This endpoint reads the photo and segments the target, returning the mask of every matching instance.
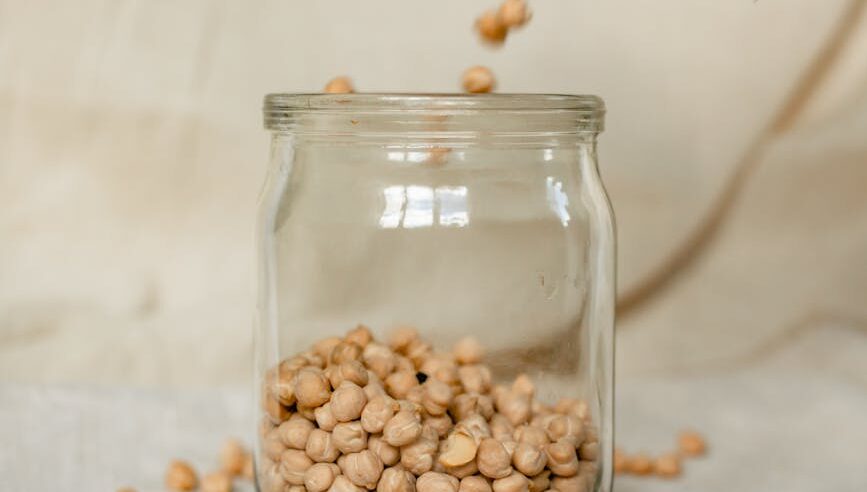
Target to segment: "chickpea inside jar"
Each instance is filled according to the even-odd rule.
[[[613,217],[596,165],[596,137],[602,128],[603,102],[595,96],[548,95],[275,94],[265,97],[265,125],[272,135],[270,164],[258,211],[259,296],[255,339],[257,392],[255,471],[258,491],[347,491],[610,491],[612,471],[614,248]]]

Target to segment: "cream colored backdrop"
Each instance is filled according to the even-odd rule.
[[[221,384],[248,380],[253,293],[252,220],[268,147],[259,112],[263,93],[277,91],[317,91],[332,75],[350,74],[361,91],[455,91],[461,70],[472,64],[489,64],[499,77],[501,92],[595,93],[605,97],[609,108],[607,130],[600,141],[603,172],[619,219],[621,293],[629,299],[715,210],[715,202],[748,155],[752,169],[716,232],[685,270],[621,316],[618,359],[620,374],[718,366],[760,355],[800,332],[833,323],[862,334],[867,316],[867,19],[861,0],[600,1],[532,0],[534,20],[496,52],[478,45],[470,28],[474,16],[495,1],[184,1],[82,0],[77,2],[0,0],[0,378],[9,381],[127,382],[152,385]],[[777,131],[766,131],[803,83],[812,89]],[[841,368],[867,383],[865,366]],[[817,66],[822,76],[810,81]]]

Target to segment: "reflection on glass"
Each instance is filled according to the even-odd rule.
[[[379,220],[380,227],[390,229],[401,227],[406,228],[432,227],[437,217],[436,223],[444,227],[463,227],[469,224],[469,216],[467,202],[468,191],[466,187],[460,186],[443,186],[435,188],[419,185],[412,185],[406,186],[397,185],[384,188],[383,193],[385,205]]]
[[[565,227],[567,226],[571,217],[570,216],[567,209],[568,203],[568,198],[562,189],[562,182],[558,181],[554,181],[554,178],[550,176],[546,178],[546,196],[550,209],[559,217],[561,224]]]

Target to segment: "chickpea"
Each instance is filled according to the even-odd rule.
[[[436,416],[445,414],[453,398],[453,394],[449,385],[443,382],[429,378],[423,385],[424,393],[422,399],[422,404],[427,412],[431,415]]]
[[[486,365],[465,365],[458,368],[458,373],[459,379],[466,392],[483,394],[490,390],[492,376],[490,370]]]
[[[520,473],[514,471],[506,477],[494,480],[492,486],[494,492],[529,492],[530,481],[525,476]]]
[[[438,438],[433,430],[433,436],[429,435],[423,435],[413,442],[400,448],[400,463],[403,468],[418,476],[431,470],[433,466],[435,457],[438,447]]]
[[[497,479],[505,477],[512,473],[511,460],[508,452],[502,443],[492,438],[486,438],[481,441],[478,448],[476,460],[480,473],[490,478]]]
[[[415,486],[416,480],[413,474],[399,467],[392,467],[384,470],[377,486],[377,492],[415,492],[416,488]]]
[[[425,394],[424,390],[421,385],[416,385],[409,390],[405,396],[405,400],[410,402],[416,405],[420,412],[424,409],[423,405],[422,405]]]
[[[523,442],[518,444],[515,450],[512,454],[512,462],[515,468],[524,475],[532,477],[542,472],[547,463],[547,456],[539,446],[527,442]]]
[[[289,420],[281,424],[277,429],[277,431],[283,443],[289,448],[301,450],[305,449],[309,435],[314,428],[314,424],[308,420],[298,415],[294,415]]]
[[[499,393],[495,402],[497,410],[507,418],[513,425],[517,425],[528,422],[531,414],[530,399],[527,395],[518,393],[514,391],[507,391]]]
[[[366,448],[367,444],[367,433],[362,427],[359,421],[345,422],[337,424],[332,432],[332,440],[339,451],[346,454],[359,452]]]
[[[399,447],[409,444],[414,441],[421,435],[422,429],[421,421],[418,413],[410,410],[401,410],[388,420],[383,429],[383,440],[389,444]]]
[[[331,406],[332,408],[331,402],[328,402],[314,410],[314,414],[316,422],[319,428],[330,432],[338,422],[332,411]]]
[[[561,439],[566,439],[573,443],[574,447],[580,446],[586,440],[584,424],[576,415],[556,415],[547,420],[545,427],[548,437],[553,443]]]
[[[377,381],[370,381],[364,388],[365,394],[368,400],[369,401],[374,399],[378,396],[388,396],[388,395],[382,383]]]
[[[550,441],[548,435],[544,429],[536,426],[523,424],[514,430],[513,438],[520,443],[528,443],[540,447],[546,446]]]
[[[287,408],[279,402],[275,396],[267,392],[263,397],[263,408],[272,423],[277,424],[289,418],[290,414],[291,414]]]
[[[542,492],[548,490],[550,487],[550,470],[544,470],[544,471],[535,476],[530,478],[530,482],[529,489],[530,492]]]
[[[414,371],[408,371],[404,370],[393,373],[386,378],[385,382],[387,392],[393,397],[397,399],[404,399],[412,388],[418,386],[418,381]]]
[[[233,476],[240,475],[243,470],[245,459],[248,454],[240,442],[234,439],[230,439],[225,442],[220,452],[220,459],[221,469]]]
[[[340,94],[349,93],[353,93],[354,91],[353,85],[351,79],[345,76],[340,76],[332,79],[327,83],[324,89],[324,93]]]
[[[362,411],[367,403],[367,398],[363,389],[355,383],[346,379],[333,393],[331,399],[331,412],[338,422],[349,422],[360,418]]]
[[[399,409],[399,404],[388,396],[378,396],[368,401],[361,413],[361,423],[364,430],[370,433],[378,433],[382,431],[387,421],[390,420]]]
[[[629,458],[623,451],[615,447],[613,455],[613,466],[614,472],[619,474],[627,472],[630,467],[630,462]]]
[[[281,364],[276,375],[270,374],[265,377],[268,384],[268,389],[279,402],[285,406],[292,406],[295,402],[294,385],[295,370],[283,369]]]
[[[535,386],[531,379],[527,375],[522,373],[513,381],[512,387],[512,391],[522,395],[526,395],[532,399],[535,394]]]
[[[331,486],[328,490],[330,492],[365,492],[365,489],[356,485],[349,480],[345,475],[339,475],[335,477],[333,482]]]
[[[421,475],[416,482],[416,490],[419,492],[457,492],[459,487],[459,483],[458,479],[447,474],[429,471]]]
[[[369,450],[364,450],[360,452],[351,453],[346,455],[346,460],[342,469],[344,474],[354,484],[370,490],[375,489],[378,481],[383,470],[383,464],[376,454]]]
[[[175,491],[187,491],[195,489],[198,484],[198,479],[196,473],[190,464],[184,461],[179,460],[175,460],[170,463],[165,475],[165,484],[168,489]]]
[[[322,369],[326,366],[326,362],[325,358],[321,357],[313,352],[309,351],[302,354],[303,359],[304,358],[306,365]]]
[[[681,453],[686,456],[699,456],[705,453],[706,449],[706,444],[702,435],[694,431],[682,431],[678,438],[678,443]]]
[[[558,402],[554,407],[554,412],[566,415],[574,415],[583,420],[589,419],[589,407],[585,401],[580,400],[573,398],[565,397],[558,401]]]
[[[508,28],[500,20],[496,11],[491,10],[483,13],[476,21],[475,26],[482,40],[490,44],[499,45],[504,42],[508,32]]]
[[[305,472],[313,465],[313,461],[304,451],[292,449],[288,449],[282,453],[280,461],[280,471],[285,481],[290,484],[295,485],[303,485]]]
[[[489,418],[493,416],[494,412],[494,407],[490,398],[486,395],[482,395],[475,393],[463,393],[454,398],[449,410],[454,418],[459,421],[477,414]]]
[[[385,442],[378,434],[374,436],[370,436],[368,440],[368,448],[377,455],[384,465],[388,466],[392,466],[396,464],[400,461],[401,455],[399,449]]]
[[[491,486],[484,477],[477,475],[464,477],[460,482],[459,492],[492,492]]]
[[[551,481],[551,488],[561,492],[589,492],[589,490],[586,479],[582,476],[576,475],[571,477],[554,477]]]
[[[458,423],[455,428],[456,431],[462,431],[472,436],[477,444],[481,442],[482,439],[492,437],[491,431],[489,425],[483,416],[477,414],[473,414]]]
[[[534,399],[531,403],[531,411],[534,416],[544,416],[552,414],[554,410],[550,406],[546,405],[539,401]]]
[[[313,352],[317,355],[324,360],[328,360],[331,353],[334,348],[342,342],[341,338],[335,337],[329,337],[318,341],[314,344],[313,348]]]
[[[420,368],[427,358],[431,357],[432,350],[431,345],[418,339],[410,343],[406,350],[406,357],[411,360],[415,368]]]
[[[409,372],[415,374],[417,371],[415,365],[412,360],[406,357],[402,356],[396,356],[394,360],[395,362],[394,372]]]
[[[328,358],[330,364],[340,364],[357,360],[361,357],[362,349],[360,346],[354,343],[343,341],[334,347]]]
[[[446,413],[438,416],[434,416],[428,415],[424,418],[423,425],[428,426],[436,431],[438,438],[443,438],[448,434],[452,427],[453,423],[449,415]]]
[[[472,460],[465,464],[457,466],[448,466],[442,465],[442,463],[438,461],[434,464],[441,466],[443,472],[447,473],[459,479],[462,479],[468,476],[474,475],[478,473],[478,467],[475,460]]]
[[[308,420],[311,422],[315,422],[315,407],[308,407],[300,405],[296,405],[296,414],[293,415],[293,417],[300,417]]]
[[[578,461],[575,449],[571,442],[566,440],[561,440],[549,444],[544,448],[547,456],[548,468],[557,476],[569,477],[578,473]]]
[[[671,478],[679,476],[681,472],[680,457],[674,453],[669,453],[658,457],[654,460],[653,467],[656,474],[662,477]]]
[[[639,454],[631,458],[628,463],[628,472],[638,475],[647,475],[653,472],[653,462],[647,455]]]
[[[373,336],[369,328],[363,324],[359,324],[357,327],[349,331],[344,339],[347,342],[353,343],[363,348],[373,341]]]
[[[332,433],[319,429],[314,429],[310,434],[305,450],[308,456],[316,462],[333,462],[338,458],[340,451],[333,442]]]
[[[410,344],[418,338],[418,333],[414,328],[406,327],[401,327],[392,332],[389,338],[389,345],[393,351],[403,353]]]
[[[519,435],[515,429],[506,417],[498,413],[496,413],[491,416],[489,426],[493,437],[500,441],[513,440],[511,439],[519,440],[517,436]]]
[[[284,492],[285,487],[287,487],[287,483],[283,478],[280,469],[280,465],[273,464],[264,468],[261,478],[261,485],[264,487],[262,492]]]
[[[530,18],[531,14],[526,4],[525,0],[505,0],[501,5],[498,11],[498,17],[501,23],[508,28],[523,26]]]
[[[590,461],[597,461],[599,452],[599,446],[598,442],[591,443],[587,442],[581,444],[578,451],[581,460]]]
[[[253,458],[251,453],[247,453],[245,457],[243,467],[240,476],[246,479],[250,480],[254,479],[254,473],[255,475]]]
[[[231,475],[223,471],[218,471],[204,476],[202,480],[201,487],[201,492],[231,492],[232,488],[232,482]]]
[[[452,351],[455,359],[460,365],[477,364],[484,358],[485,352],[484,348],[475,337],[467,336],[460,339],[454,346]]]
[[[278,461],[283,452],[287,449],[287,447],[282,438],[278,428],[270,431],[266,434],[262,442],[262,451],[268,458],[274,461]]]
[[[329,383],[321,369],[307,367],[300,370],[296,376],[295,395],[299,405],[312,408],[318,407],[328,401],[331,395]]]
[[[315,463],[304,473],[304,485],[308,492],[324,492],[331,486],[335,477],[340,474],[340,469],[334,463]]]
[[[350,381],[359,386],[365,386],[369,380],[368,371],[361,362],[355,360],[336,365],[331,365],[326,370],[326,374],[331,384],[332,388],[338,388],[345,381]]]

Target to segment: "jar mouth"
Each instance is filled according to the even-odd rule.
[[[353,124],[365,117],[376,119],[416,118],[429,120],[438,116],[468,122],[475,117],[490,118],[496,115],[502,122],[511,117],[524,118],[524,131],[529,133],[554,131],[546,122],[555,123],[558,132],[598,132],[602,130],[605,105],[601,97],[590,95],[515,93],[478,94],[444,93],[369,93],[335,94],[273,93],[265,96],[263,110],[265,127],[270,130],[283,131],[304,131],[297,123],[320,115],[324,118],[339,116],[360,117]],[[526,125],[535,121],[535,127]]]

